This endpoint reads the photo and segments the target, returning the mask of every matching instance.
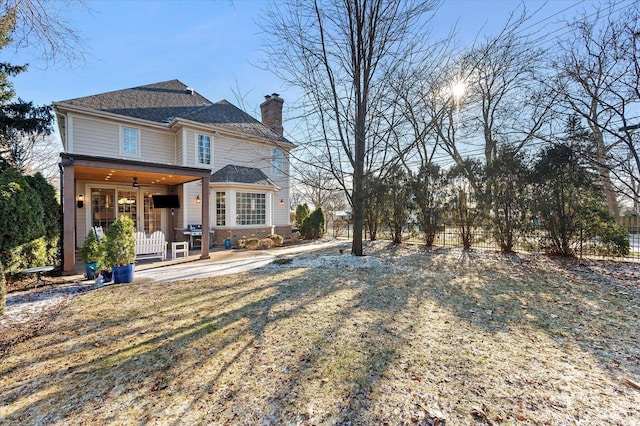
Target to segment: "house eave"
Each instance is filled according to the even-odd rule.
[[[217,126],[216,124],[208,124],[177,117],[173,119],[169,125],[169,128],[178,130],[179,129],[186,126],[192,128],[208,131],[213,133],[217,132],[218,134],[236,138],[241,138],[248,141],[275,146],[289,150],[296,148],[296,145],[288,141],[278,141],[246,134],[242,132],[235,132],[221,126]]]

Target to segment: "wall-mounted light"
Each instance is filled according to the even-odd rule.
[[[280,201],[280,205],[283,206],[284,205],[284,201],[282,198]]]
[[[200,195],[198,194],[195,199],[195,203],[198,204],[202,203],[201,202]]]
[[[83,208],[84,206],[84,195],[82,194],[78,194],[77,197],[77,207],[79,208]]]
[[[138,177],[133,177],[133,182],[132,187],[135,188],[139,188],[139,184],[137,178]]]

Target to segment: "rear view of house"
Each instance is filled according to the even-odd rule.
[[[125,215],[133,219],[139,231],[148,235],[161,230],[169,241],[188,240],[193,248],[200,247],[202,257],[207,258],[210,243],[220,244],[227,238],[263,237],[273,233],[289,235],[291,228],[289,217],[289,153],[295,146],[283,136],[282,117],[283,100],[276,94],[266,96],[261,106],[262,121],[257,120],[225,100],[213,103],[176,79],[163,82],[58,102],[53,104],[65,152],[61,154],[63,218],[63,270],[72,273],[75,263],[75,251],[92,227],[108,228],[118,216]]]

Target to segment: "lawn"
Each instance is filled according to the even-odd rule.
[[[640,380],[640,272],[639,265],[575,261],[443,250],[425,252],[413,246],[393,248],[376,244],[367,246],[368,257],[358,258],[334,250],[295,256],[289,264],[276,264],[238,275],[163,283],[139,283],[106,286],[77,295],[32,336],[8,349],[0,368],[0,423],[17,424],[332,424],[375,425],[383,424],[454,425],[498,424],[565,425],[640,425],[640,390],[634,387]]]

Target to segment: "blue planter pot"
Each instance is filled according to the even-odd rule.
[[[113,279],[115,284],[124,283],[129,283],[133,281],[134,273],[134,263],[129,265],[123,266],[113,267],[112,271],[113,273]]]
[[[87,263],[85,266],[85,270],[86,278],[89,280],[93,280],[96,278],[98,270],[98,266],[96,262],[92,263]]]
[[[231,239],[227,239],[224,241],[224,245],[225,249],[231,249],[232,247],[232,241]]]

